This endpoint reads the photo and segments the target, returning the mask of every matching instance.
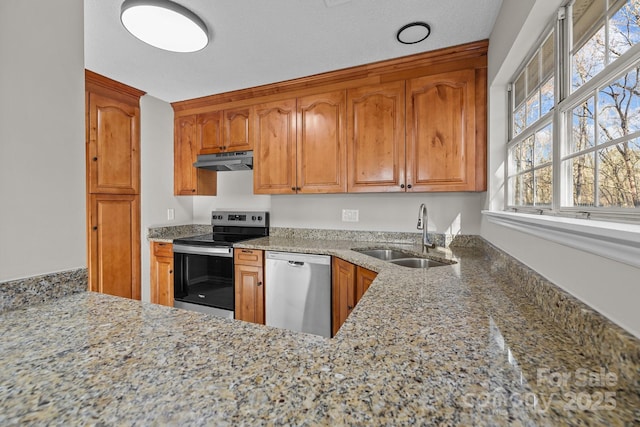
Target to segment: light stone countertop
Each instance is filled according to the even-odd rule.
[[[161,425],[632,425],[640,423],[638,378],[611,380],[611,372],[533,305],[515,285],[492,275],[484,252],[480,248],[439,251],[437,257],[458,261],[453,265],[422,270],[391,265],[350,249],[381,246],[371,242],[305,240],[273,237],[238,243],[238,247],[334,255],[380,273],[333,340],[294,332],[88,292],[0,314],[0,361],[0,425],[44,424]],[[417,251],[417,246],[382,244]]]

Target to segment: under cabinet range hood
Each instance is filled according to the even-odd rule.
[[[197,160],[193,165],[198,168],[200,168],[217,171],[225,171],[248,170],[253,169],[253,151],[240,151],[238,152],[222,153],[202,155],[198,155]]]

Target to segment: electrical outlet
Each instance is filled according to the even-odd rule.
[[[359,210],[355,210],[343,209],[342,212],[342,221],[345,222],[358,222],[359,220]]]
[[[168,210],[167,208],[167,220],[171,220],[170,221],[175,219],[175,212],[173,208],[169,208]]]

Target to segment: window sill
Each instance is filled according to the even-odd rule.
[[[552,217],[528,214],[485,210],[483,213],[489,222],[530,234],[557,243],[640,268],[640,225],[559,217]]]

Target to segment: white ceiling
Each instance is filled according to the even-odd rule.
[[[503,0],[202,0],[174,0],[199,15],[209,28],[212,38],[207,48],[195,53],[171,53],[146,45],[133,37],[122,27],[119,17],[122,0],[85,0],[85,64],[86,68],[142,90],[167,102],[172,102],[270,83],[422,52],[488,38]],[[414,21],[426,21],[431,27],[431,35],[423,42],[413,45],[402,45],[394,38],[399,27]]]

